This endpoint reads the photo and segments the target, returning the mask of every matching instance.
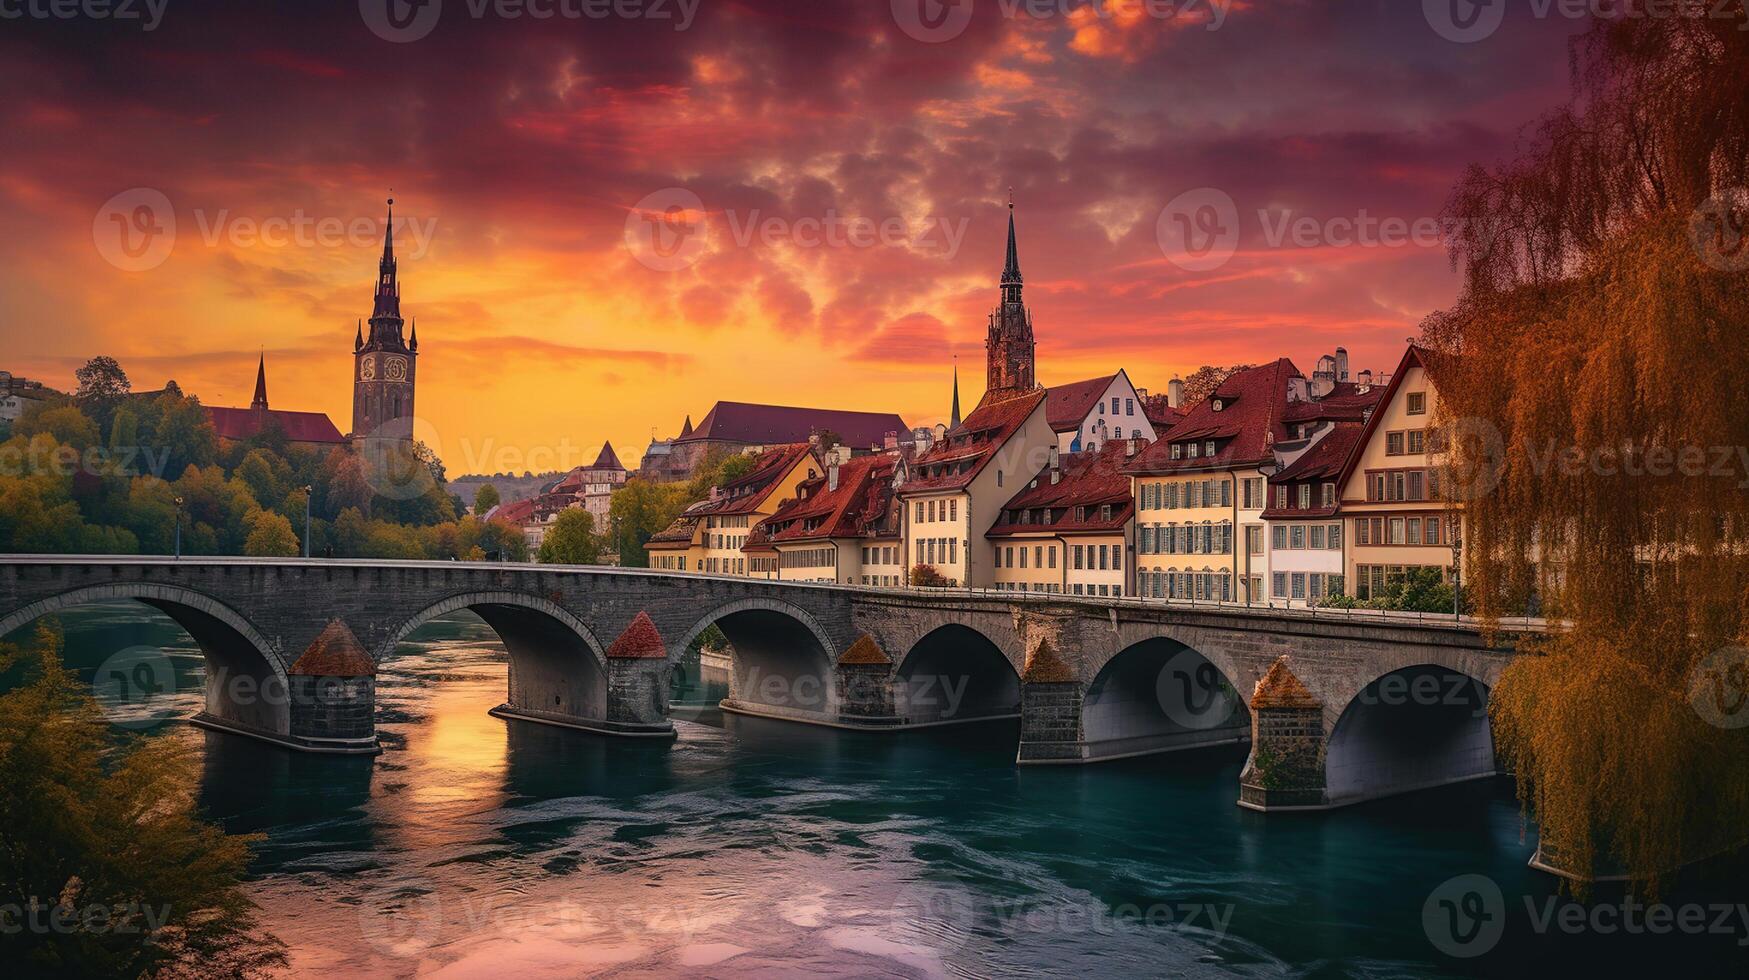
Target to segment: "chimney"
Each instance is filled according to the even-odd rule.
[[[840,467],[839,463],[835,457],[828,468],[827,477],[827,487],[829,492],[834,492],[839,488]]]
[[[1373,384],[1373,373],[1369,368],[1361,371],[1358,377],[1358,384],[1369,387]]]
[[[1181,379],[1175,377],[1168,383],[1167,405],[1175,410],[1180,407],[1184,396],[1184,385]]]
[[[1349,382],[1349,360],[1348,353],[1344,347],[1337,347],[1335,353],[1337,377],[1338,382]]]
[[[1127,458],[1133,458],[1139,450],[1141,441],[1138,437],[1125,440],[1126,444],[1125,454]]]

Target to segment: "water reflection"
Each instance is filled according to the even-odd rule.
[[[263,832],[252,888],[270,927],[292,946],[295,974],[578,976],[606,972],[760,977],[774,972],[898,976],[1189,975],[1306,976],[1505,975],[1582,969],[1601,974],[1678,962],[1698,973],[1721,973],[1741,952],[1732,937],[1606,937],[1536,932],[1522,905],[1550,897],[1554,883],[1524,867],[1530,851],[1507,783],[1474,783],[1321,815],[1259,815],[1233,805],[1244,749],[1217,749],[1080,767],[1015,768],[1015,723],[919,731],[897,737],[806,728],[775,721],[696,710],[672,743],[613,739],[486,715],[506,694],[507,658],[488,627],[471,618],[427,624],[384,670],[378,688],[382,756],[350,759],[293,754],[251,740],[169,725],[160,729],[202,747],[201,806],[234,831]],[[1445,958],[1428,942],[1422,904],[1443,881],[1463,873],[1488,875],[1514,903],[1506,936],[1491,954],[1468,962]],[[131,606],[68,617],[69,661],[89,671],[118,646],[154,643],[194,665],[187,712],[199,708],[199,654],[168,620]],[[1690,900],[1742,900],[1741,866],[1690,886]],[[680,686],[694,704],[712,696],[696,676]]]

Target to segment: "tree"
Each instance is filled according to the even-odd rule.
[[[543,539],[537,559],[542,564],[593,564],[598,562],[602,541],[595,533],[593,515],[580,508],[569,508],[562,511]]]
[[[301,545],[289,522],[283,515],[270,511],[263,510],[256,512],[244,545],[243,554],[250,557],[297,557],[300,553]]]
[[[658,484],[635,476],[613,493],[610,504],[609,519],[610,546],[617,552],[621,567],[636,568],[647,567],[647,552],[643,549],[649,539],[672,524],[689,502],[686,484]]]
[[[5,960],[17,975],[123,976],[189,973],[254,977],[284,963],[282,944],[263,930],[244,888],[252,837],[231,836],[199,819],[194,799],[200,769],[193,751],[183,739],[165,736],[117,745],[88,689],[60,664],[58,632],[46,624],[39,628],[31,652],[0,644],[0,672],[22,662],[32,668],[31,680],[0,696],[0,777],[7,789],[0,797],[0,876],[15,900],[45,919],[58,904],[86,922],[104,922],[105,928],[7,930]]]
[[[1206,399],[1232,374],[1251,368],[1254,365],[1245,364],[1228,367],[1220,367],[1205,365],[1199,368],[1183,381],[1184,387],[1180,408],[1186,409]]]
[[[932,565],[920,564],[912,567],[910,574],[910,584],[914,586],[942,588],[949,587],[954,584]]]
[[[483,516],[500,503],[500,497],[499,492],[493,484],[487,483],[479,487],[474,497],[473,510],[476,515]]]
[[[1749,181],[1749,43],[1742,0],[1729,0],[1711,17],[1631,17],[1597,21],[1574,45],[1574,100],[1544,118],[1519,157],[1497,168],[1470,167],[1447,205],[1454,263],[1464,272],[1465,290],[1456,307],[1431,317],[1423,329],[1440,398],[1435,424],[1449,456],[1441,484],[1464,501],[1464,591],[1486,618],[1515,613],[1540,600],[1548,616],[1566,623],[1506,668],[1490,699],[1497,743],[1529,816],[1539,823],[1544,850],[1580,873],[1615,864],[1654,887],[1672,868],[1741,843],[1749,812],[1749,729],[1710,723],[1705,692],[1720,684],[1749,632],[1749,502],[1736,471],[1706,466],[1707,447],[1749,445],[1749,350],[1740,332],[1749,315],[1743,235],[1749,212],[1741,187]]]
[[[99,356],[93,358],[74,372],[78,383],[74,397],[76,402],[97,425],[100,431],[106,436],[115,410],[122,404],[131,389],[131,384],[125,372],[113,357]]]

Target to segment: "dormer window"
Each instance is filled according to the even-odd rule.
[[[1224,407],[1224,401],[1218,397],[1212,400],[1211,405],[1212,411],[1217,412],[1223,411]]]
[[[1193,459],[1199,457],[1200,448],[1198,443],[1190,443],[1187,447],[1187,457]]]
[[[1174,460],[1182,459],[1183,453],[1183,445],[1175,443],[1171,445],[1170,454],[1170,458]]]
[[[1216,445],[1214,440],[1208,440],[1205,444],[1204,454],[1211,457],[1216,454]]]

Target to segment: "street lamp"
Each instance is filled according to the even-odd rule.
[[[174,501],[176,508],[174,542],[174,557],[180,559],[180,530],[181,526],[182,510],[184,503],[184,497],[180,496],[175,496]]]
[[[305,509],[304,556],[308,560],[311,556],[311,496],[313,492],[313,486],[307,485],[302,488],[306,496]]]

